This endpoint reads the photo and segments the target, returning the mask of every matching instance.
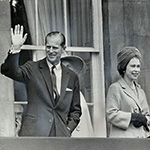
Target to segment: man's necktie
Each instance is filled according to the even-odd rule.
[[[54,70],[56,67],[54,66],[52,66],[51,74],[52,76],[52,80],[53,90],[54,98],[56,101],[56,103],[59,97],[59,95],[56,84],[56,76]]]

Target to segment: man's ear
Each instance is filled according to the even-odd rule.
[[[61,58],[68,56],[67,52],[64,50],[63,51],[63,52],[61,56]]]

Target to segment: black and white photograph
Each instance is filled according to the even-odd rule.
[[[126,150],[130,149],[135,150],[149,150],[150,144],[150,62],[150,0],[0,0],[0,84],[1,88],[0,93],[0,149],[11,150],[90,150]]]

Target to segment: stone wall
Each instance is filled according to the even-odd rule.
[[[0,114],[0,136],[3,137],[3,136],[8,137],[13,137],[14,135],[14,128],[15,130],[14,123],[14,107],[13,103],[14,99],[13,81],[10,79],[9,79],[1,74],[0,75]],[[10,46],[10,13],[9,0],[0,0],[0,64],[2,64],[7,55],[8,50]]]
[[[103,10],[104,40],[105,62],[105,76],[106,93],[110,84],[115,81],[118,77],[117,66],[117,57],[116,57],[119,50],[125,46],[134,46],[138,48],[141,52],[143,57],[143,62],[142,66],[141,75],[139,79],[139,82],[146,93],[149,105],[150,105],[150,62],[150,41],[150,1],[146,0],[103,0]]]

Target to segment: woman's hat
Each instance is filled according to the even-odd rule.
[[[124,71],[126,70],[126,67],[130,60],[135,57],[139,59],[141,62],[141,57],[142,59],[140,51],[135,47],[125,47],[117,54],[117,58],[118,64],[117,68],[120,74],[120,75],[124,75]]]

